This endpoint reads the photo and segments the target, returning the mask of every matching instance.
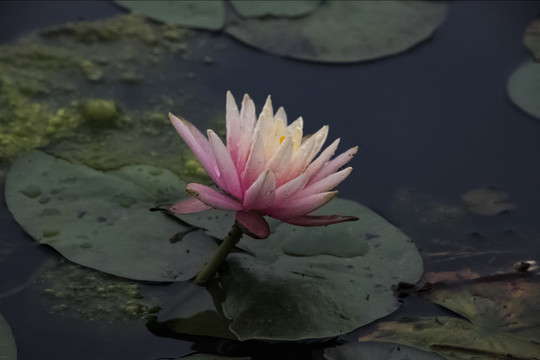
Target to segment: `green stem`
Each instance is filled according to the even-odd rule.
[[[221,265],[224,261],[230,252],[235,246],[239,241],[243,234],[242,230],[235,223],[216,251],[213,256],[210,260],[206,262],[202,270],[200,271],[195,279],[195,284],[199,285],[203,285],[209,281],[213,277],[217,270]]]

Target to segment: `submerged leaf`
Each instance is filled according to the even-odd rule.
[[[226,32],[243,42],[271,53],[306,60],[329,62],[350,62],[374,59],[399,53],[408,49],[429,37],[442,23],[446,17],[447,7],[445,3],[429,1],[351,1],[327,0],[316,11],[304,17],[297,19],[269,18],[261,19],[236,19],[226,26]]]
[[[9,325],[5,319],[4,319],[0,313],[0,360],[17,360],[17,350],[15,342]]]
[[[248,1],[242,0],[231,0],[231,2],[237,12],[244,17],[263,17],[267,16],[288,17],[297,17],[307,15],[316,9],[321,4],[321,0],[296,0],[278,1],[252,0]]]
[[[264,241],[243,237],[236,246],[247,252],[234,252],[229,255],[226,265],[220,269],[218,281],[209,284],[207,288],[215,298],[218,308],[208,306],[206,315],[223,311],[231,330],[239,340],[254,339],[293,340],[334,336],[346,333],[392,312],[400,306],[391,288],[402,281],[412,283],[418,280],[422,272],[422,260],[415,246],[405,234],[368,209],[352,201],[337,199],[326,206],[320,214],[342,212],[359,217],[359,221],[318,228],[306,228],[283,224],[275,226],[269,238]],[[190,315],[183,313],[183,306],[174,306],[167,318],[178,325],[204,313],[202,308]],[[174,330],[181,333],[191,333],[187,327],[176,326]],[[217,336],[215,325],[206,329],[209,336]],[[211,213],[212,223],[220,223],[219,216]],[[222,292],[218,297],[216,288]],[[198,295],[203,299],[206,293]]]
[[[528,61],[516,69],[511,75],[508,81],[507,90],[510,97],[514,104],[530,115],[538,119],[540,118],[540,101],[537,100],[540,98],[540,64],[533,61]]]
[[[367,342],[365,343],[352,343],[331,348],[325,350],[324,355],[325,359],[330,360],[372,360],[376,359],[393,360],[404,360],[408,359],[421,360],[444,360],[444,358],[432,353],[427,352],[401,345],[385,343]]]
[[[6,179],[6,202],[15,219],[32,237],[41,243],[49,245],[73,262],[115,275],[138,280],[161,281],[179,281],[189,279],[196,275],[206,258],[216,247],[214,240],[205,234],[160,213],[148,211],[164,199],[168,199],[184,192],[185,184],[169,171],[151,166],[128,166],[115,171],[103,173],[79,164],[73,164],[35,150],[26,156],[19,158],[13,165]]]
[[[474,189],[462,195],[462,200],[467,206],[470,211],[476,214],[489,216],[493,216],[508,211],[518,208],[515,204],[508,202],[510,195],[496,187],[489,186],[486,187]]]
[[[129,0],[116,0],[115,2],[121,6],[144,15],[150,18],[169,24],[197,28],[213,30],[218,30],[223,27],[225,18],[225,10],[223,1],[219,0],[207,0],[201,1],[193,0],[171,1],[157,1],[139,0],[135,1]]]
[[[540,349],[540,305],[538,301],[540,294],[540,283],[523,278],[513,280],[480,282],[468,284],[456,288],[450,287],[435,291],[431,297],[434,302],[445,307],[466,318],[466,320],[454,317],[431,317],[409,318],[394,322],[385,322],[377,324],[376,331],[358,339],[362,341],[379,341],[400,343],[438,353],[449,360],[458,359],[537,359]]]

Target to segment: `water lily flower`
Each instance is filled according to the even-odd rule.
[[[301,117],[289,124],[284,109],[280,107],[274,115],[270,95],[257,120],[254,103],[248,95],[244,96],[240,111],[231,93],[227,91],[226,112],[226,145],[213,130],[208,130],[206,138],[193,124],[169,113],[170,120],[182,138],[195,154],[219,189],[196,183],[187,184],[187,191],[193,197],[175,204],[168,209],[176,215],[198,212],[213,208],[236,211],[236,225],[244,233],[255,238],[267,238],[271,232],[264,216],[266,215],[294,225],[309,226],[328,225],[358,219],[352,216],[330,215],[316,215],[310,214],[335,198],[338,192],[332,190],[349,175],[352,167],[343,168],[358,150],[356,146],[331,159],[340,143],[338,138],[318,155],[328,135],[328,126],[324,126],[313,135],[303,137],[303,121]]]

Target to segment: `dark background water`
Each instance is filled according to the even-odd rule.
[[[291,118],[304,116],[307,134],[326,124],[330,125],[330,139],[341,136],[341,150],[359,144],[360,150],[352,163],[355,170],[349,179],[340,186],[340,196],[358,201],[384,214],[389,213],[392,201],[399,189],[409,187],[443,200],[458,202],[461,194],[473,188],[489,184],[498,185],[510,193],[518,209],[506,217],[488,220],[500,228],[516,225],[536,229],[540,212],[540,121],[524,113],[511,103],[506,93],[506,85],[509,75],[531,56],[522,43],[524,28],[540,14],[540,2],[530,1],[452,2],[447,20],[431,39],[400,55],[369,62],[346,65],[307,63],[274,56],[245,46],[223,34],[214,35],[227,48],[215,63],[197,74],[199,86],[208,88],[208,97],[224,103],[224,92],[229,89],[235,94],[249,93],[259,108],[270,93],[276,106],[284,106]],[[0,311],[11,324],[18,345],[20,359],[98,359],[123,358],[150,359],[179,356],[190,352],[191,342],[153,336],[143,326],[110,328],[82,327],[52,316],[39,309],[28,308],[28,299],[11,296],[0,299]],[[92,1],[1,1],[0,6],[0,43],[12,42],[19,36],[44,26],[84,19],[89,20],[109,17],[125,12],[110,2]],[[2,195],[0,213],[1,237],[11,245],[2,250],[10,254],[0,264],[0,277],[4,283],[16,284],[26,281],[39,264],[55,252],[36,245],[11,218],[4,204]],[[308,356],[305,350],[293,355],[289,346],[259,347],[259,357],[280,358],[282,350],[297,359]],[[197,340],[194,349],[225,351],[235,343]],[[259,346],[247,345],[242,352],[246,354]],[[508,242],[508,250],[520,245]],[[538,257],[538,253],[532,252],[531,257]]]

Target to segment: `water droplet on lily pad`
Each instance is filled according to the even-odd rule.
[[[60,230],[56,229],[46,229],[48,230],[43,230],[43,236],[47,238],[54,237],[60,234]]]
[[[30,198],[35,198],[41,195],[41,190],[38,186],[34,185],[28,185],[22,190],[21,191],[23,194]]]
[[[38,201],[40,204],[44,204],[48,203],[51,199],[52,198],[48,195],[43,195],[45,196],[40,197]]]
[[[191,279],[197,273],[209,254],[213,253],[217,245],[214,240],[199,230],[190,232],[179,242],[172,244],[168,240],[173,235],[191,228],[158,212],[149,212],[161,201],[157,196],[161,189],[167,189],[167,196],[183,194],[186,186],[176,175],[164,169],[159,181],[147,181],[148,172],[155,167],[138,165],[139,173],[131,165],[106,173],[78,164],[59,159],[38,151],[34,151],[20,158],[13,163],[6,179],[6,202],[15,219],[33,238],[52,247],[71,261],[122,277],[153,281],[179,281]],[[64,183],[58,194],[45,206],[21,193],[20,189],[38,181],[46,189],[55,188],[61,180],[77,177],[77,182]],[[90,252],[87,243],[93,247]],[[186,257],[186,249],[191,250]],[[45,168],[49,174],[44,176]]]
[[[54,216],[62,214],[62,211],[58,209],[52,208],[46,208],[41,212],[40,216]]]

